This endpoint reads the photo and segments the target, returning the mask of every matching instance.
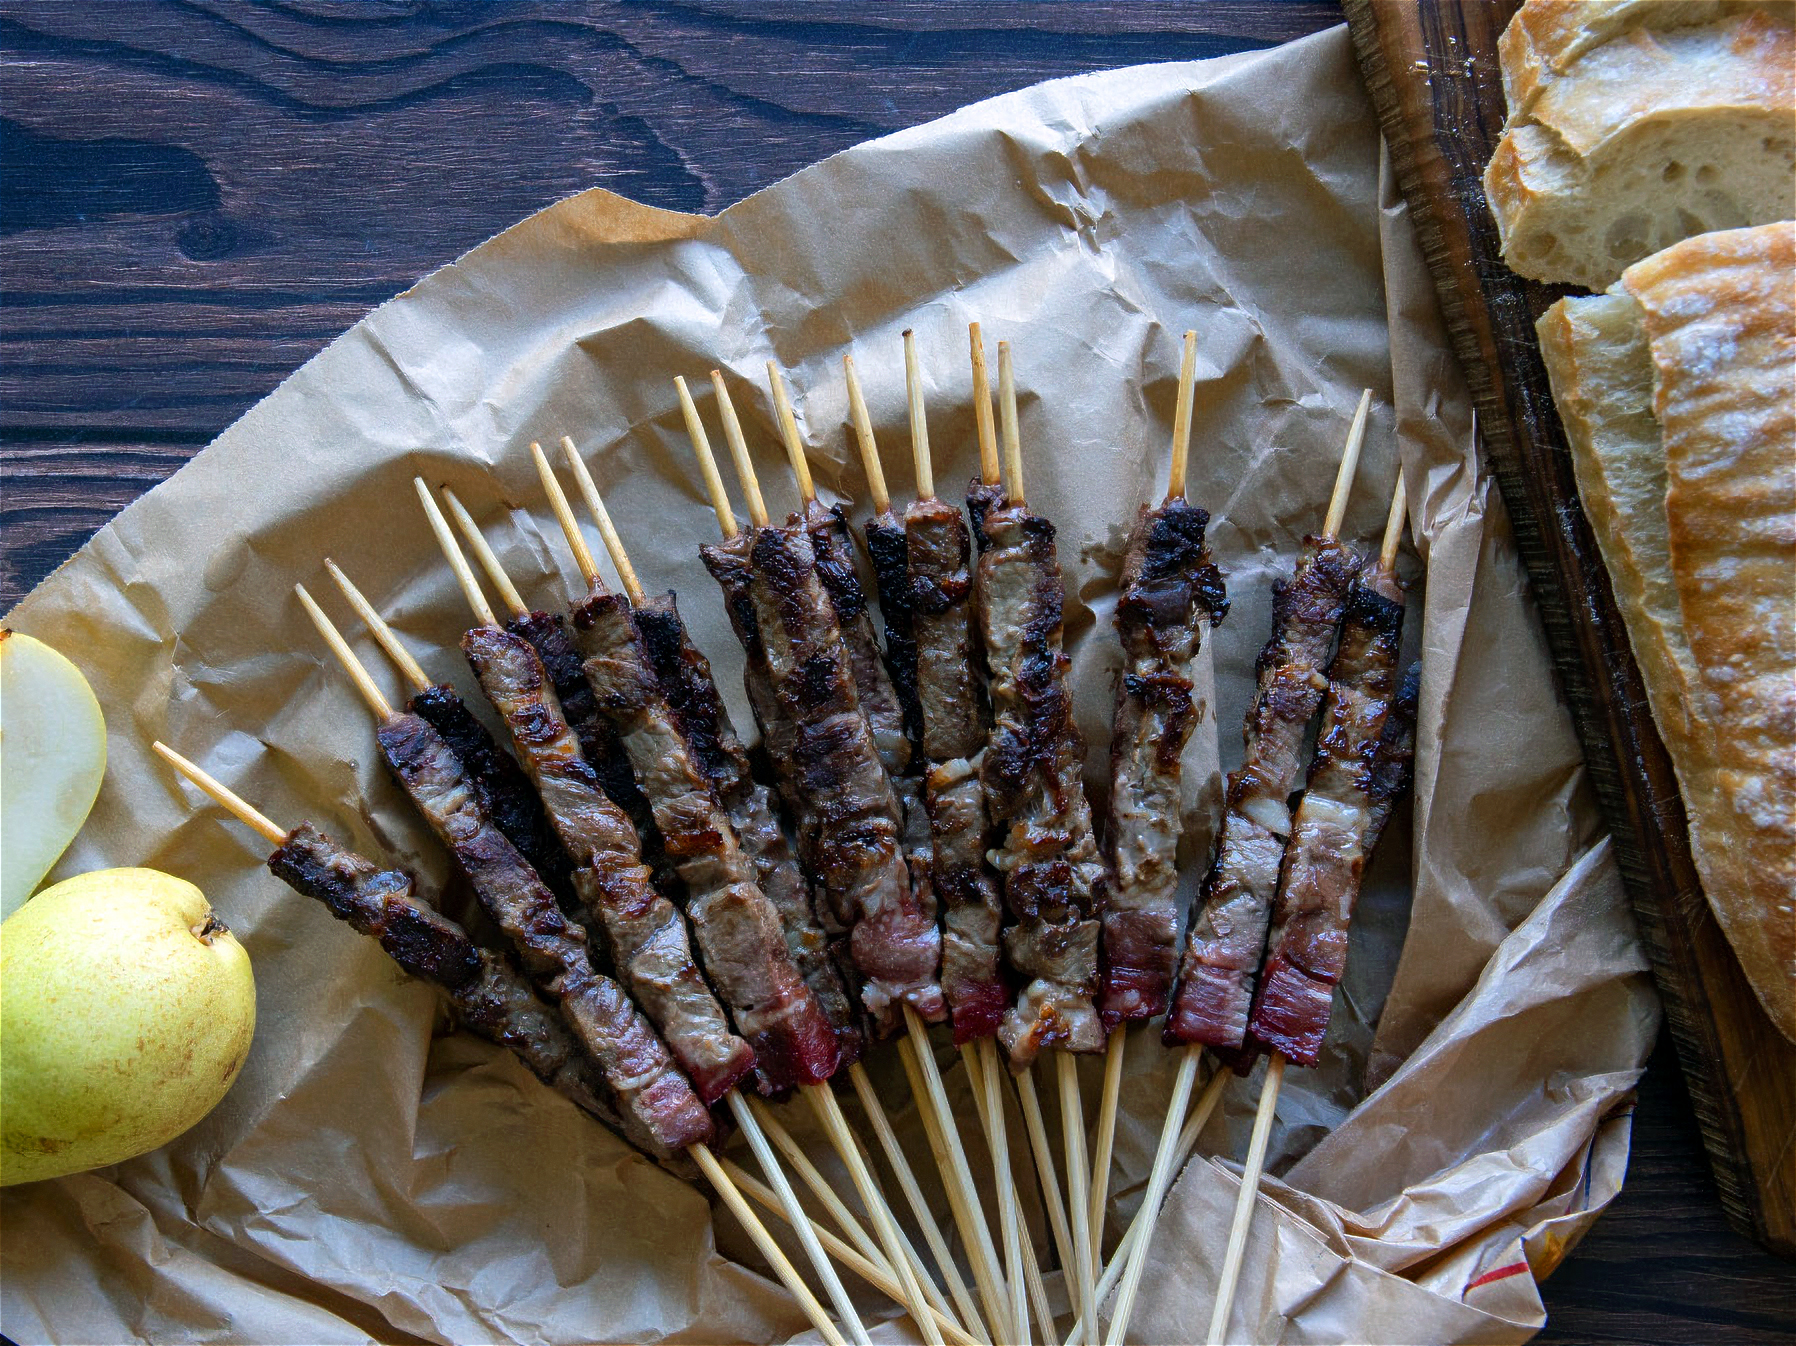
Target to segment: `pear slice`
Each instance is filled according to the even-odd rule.
[[[106,763],[106,730],[100,707],[84,676],[67,658],[40,640],[0,627],[0,919],[21,906],[72,841],[86,819],[99,790]]]

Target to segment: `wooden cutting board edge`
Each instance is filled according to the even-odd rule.
[[[1545,629],[1562,693],[1570,709],[1663,1001],[1726,1214],[1734,1225],[1780,1255],[1796,1258],[1796,1051],[1764,1014],[1708,907],[1690,857],[1684,813],[1669,760],[1657,734],[1593,534],[1578,502],[1570,459],[1533,332],[1533,320],[1560,292],[1514,276],[1499,260],[1496,233],[1478,177],[1501,130],[1505,110],[1494,45],[1517,0],[1344,0],[1352,40],[1476,407],[1482,446],[1502,491]]]

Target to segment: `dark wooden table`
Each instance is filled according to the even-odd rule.
[[[1274,44],[1339,22],[1335,4],[1244,0],[1203,3],[950,3],[928,0],[862,6],[722,0],[693,3],[245,3],[241,0],[4,0],[0,5],[0,262],[4,292],[0,359],[0,610],[11,605],[128,502],[164,478],[319,348],[411,281],[543,205],[595,184],[668,209],[712,212],[831,152],[1039,79],[1144,61],[1195,58]],[[1628,1188],[1544,1290],[1551,1319],[1542,1341],[1782,1343],[1796,1335],[1796,1270],[1735,1235],[1723,1222],[1675,1059],[1661,1047],[1641,1087]]]

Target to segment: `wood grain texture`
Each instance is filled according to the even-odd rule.
[[[1747,983],[1703,896],[1693,864],[1676,779],[1653,722],[1593,534],[1578,502],[1571,461],[1535,339],[1533,321],[1562,291],[1522,280],[1501,263],[1495,223],[1485,205],[1479,176],[1501,132],[1505,109],[1495,43],[1516,4],[1437,0],[1418,6],[1347,0],[1352,34],[1477,407],[1486,453],[1499,479],[1568,701],[1664,1000],[1725,1208],[1735,1224],[1785,1256],[1796,1256],[1796,1047],[1776,1032]]]
[[[11,604],[131,499],[161,480],[337,334],[425,273],[549,202],[596,184],[666,208],[715,211],[829,153],[1039,79],[1144,61],[1201,57],[1289,40],[1340,21],[1335,4],[1245,0],[1054,4],[913,2],[851,5],[724,0],[701,3],[225,3],[219,0],[4,0],[0,11],[0,542],[0,611]],[[1551,1321],[1543,1341],[1769,1343],[1796,1317],[1796,1277],[1724,1226],[1676,1069],[1661,1052],[1641,1090],[1629,1186],[1544,1290]]]

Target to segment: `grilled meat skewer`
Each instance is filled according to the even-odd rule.
[[[688,1070],[708,1104],[720,1098],[753,1069],[754,1051],[731,1027],[727,1016],[697,967],[682,914],[656,890],[641,859],[639,837],[628,818],[601,789],[561,711],[540,660],[524,639],[492,627],[474,627],[463,638],[463,649],[486,694],[510,730],[563,841],[581,863],[574,880],[585,904],[611,944],[617,969]]]
[[[323,565],[349,604],[362,619],[369,633],[415,690],[406,707],[435,728],[467,770],[471,784],[494,823],[528,861],[566,909],[572,909],[577,901],[571,884],[572,860],[560,843],[527,776],[448,684],[432,682],[381,614],[334,561],[327,557]]]
[[[938,1021],[947,1015],[938,976],[941,940],[929,894],[915,891],[901,846],[903,813],[862,713],[834,610],[819,577],[809,538],[803,528],[770,526],[756,530],[749,551],[750,593],[770,682],[783,718],[793,727],[792,761],[799,784],[811,801],[817,832],[811,847],[818,876],[837,922],[847,927],[855,967],[865,979],[861,1000],[883,1032],[896,1026],[898,1003],[909,1003],[925,1020]]]
[[[1277,586],[1274,599],[1274,633],[1257,659],[1257,692],[1245,723],[1246,757],[1229,779],[1214,859],[1202,890],[1200,910],[1192,924],[1164,1034],[1166,1041],[1229,1050],[1242,1045],[1291,821],[1288,801],[1297,784],[1304,736],[1328,686],[1326,673],[1351,583],[1362,561],[1356,551],[1332,536],[1308,536],[1292,579]]]
[[[621,1042],[643,1060],[651,1059],[631,1025],[634,1008],[612,980],[593,966],[585,931],[564,916],[550,891],[486,813],[465,769],[441,736],[420,715],[392,710],[331,623],[301,585],[295,588],[315,624],[354,679],[379,720],[376,739],[389,770],[465,873],[479,902],[516,948],[521,966],[546,996],[559,1005],[587,1053],[603,1066]]]
[[[1355,579],[1348,593],[1338,649],[1330,668],[1327,698],[1304,792],[1294,816],[1275,903],[1266,954],[1247,1031],[1248,1046],[1279,1053],[1295,1065],[1315,1065],[1332,1009],[1333,990],[1344,970],[1348,929],[1364,870],[1397,796],[1408,787],[1420,666],[1412,667],[1399,684],[1396,669],[1404,615],[1403,589],[1388,559],[1382,556]]]
[[[1003,933],[1009,963],[1028,981],[998,1031],[1015,1069],[1026,1065],[1046,1046],[1087,1053],[1101,1050],[1106,1036],[1093,1002],[1098,986],[1099,916],[1103,901],[1104,875],[1082,782],[1083,742],[1073,721],[1061,642],[1064,592],[1052,523],[1010,498],[993,505],[986,488],[976,485],[970,493],[982,545],[976,581],[994,722],[982,769],[988,812],[1002,830],[993,858],[1003,877],[1006,905],[1013,922]]]
[[[642,592],[632,569],[622,568],[626,594],[610,593],[587,550],[558,481],[538,445],[533,447],[540,475],[590,589],[573,607],[573,623],[596,706],[616,730],[668,845],[668,854],[687,890],[686,909],[709,977],[756,1055],[762,1092],[773,1093],[830,1079],[840,1061],[834,1030],[788,953],[779,913],[760,888],[755,867],[681,731],[633,617]],[[569,441],[566,445],[586,499],[610,541],[612,530],[600,496]]]
[[[852,363],[845,362],[850,399],[876,512],[863,525],[877,579],[888,661],[914,737],[913,768],[922,774],[920,798],[929,829],[925,844],[912,850],[927,860],[929,882],[943,909],[941,985],[952,1017],[955,1043],[963,1046],[995,1034],[1011,996],[1000,971],[1001,906],[995,877],[984,857],[989,826],[980,767],[989,721],[976,665],[969,534],[959,509],[936,498],[912,332],[904,334],[918,494],[899,518],[892,510],[864,402]]]
[[[440,988],[466,1027],[515,1053],[533,1073],[648,1153],[664,1160],[691,1146],[707,1143],[714,1133],[711,1117],[614,982],[611,989],[621,1009],[597,1055],[587,1056],[556,1015],[537,998],[510,958],[476,946],[462,928],[418,898],[409,875],[380,867],[333,841],[308,821],[284,831],[181,755],[156,742],[152,747],[188,779],[274,845],[268,868],[295,890],[322,901],[334,916],[374,939],[405,971]]]
[[[736,1034],[693,958],[684,916],[654,887],[642,859],[638,834],[625,813],[604,793],[563,713],[540,657],[524,638],[498,627],[427,485],[416,483],[433,531],[482,623],[466,632],[461,645],[486,696],[503,721],[563,843],[577,861],[574,884],[591,920],[603,931],[620,978],[657,1027],[708,1105],[725,1096],[754,1066],[753,1050]]]
[[[802,509],[788,518],[788,527],[801,528],[808,536],[816,574],[832,607],[862,716],[866,720],[882,764],[893,779],[904,777],[911,761],[912,747],[901,702],[876,641],[864,589],[861,584],[846,510],[840,506],[826,506],[818,501],[789,398],[776,364],[769,360],[766,370],[782,441],[799,486]]]
[[[584,1017],[607,1028],[592,1056],[584,1055],[560,1020],[539,1000],[511,960],[474,945],[465,930],[416,898],[410,876],[366,861],[304,821],[287,835],[268,861],[269,870],[297,891],[322,901],[334,916],[376,940],[405,971],[437,986],[453,1006],[459,1021],[473,1032],[513,1052],[538,1077],[648,1153],[667,1161],[692,1144],[708,1142],[715,1133],[708,1112],[620,987],[605,977],[590,1001],[607,1005],[609,1012]]]
[[[1182,805],[1180,760],[1198,716],[1189,672],[1205,626],[1219,623],[1228,608],[1222,580],[1205,547],[1206,511],[1188,503],[1180,494],[1140,511],[1125,562],[1115,618],[1124,661],[1117,691],[1111,750],[1111,793],[1105,838],[1113,878],[1103,919],[1103,985],[1100,1010],[1107,1027],[1155,1017],[1167,1011],[1178,960],[1177,853]]]
[[[753,534],[740,533],[736,537],[700,547],[701,560],[722,590],[731,625],[746,655],[744,679],[752,712],[776,780],[781,803],[795,830],[802,867],[792,855],[768,789],[755,780],[720,696],[685,697],[681,716],[695,744],[708,734],[717,751],[698,753],[732,816],[744,845],[755,849],[767,894],[779,907],[788,945],[804,978],[829,1013],[846,1060],[859,1053],[864,1045],[864,1013],[846,929],[835,917],[820,889],[804,877],[817,872],[816,840],[819,834],[811,799],[801,786],[795,753],[796,732],[774,692],[750,592],[752,571],[747,558]],[[684,651],[703,657],[682,637],[680,661],[693,668]]]

